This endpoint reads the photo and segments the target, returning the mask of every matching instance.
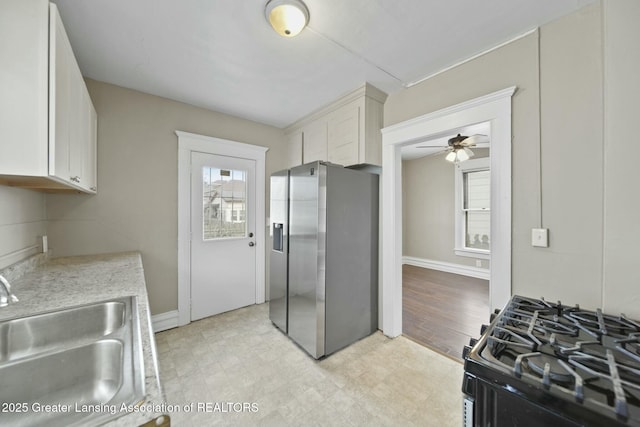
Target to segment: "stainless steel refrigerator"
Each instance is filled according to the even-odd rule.
[[[273,323],[316,359],[330,354],[374,332],[378,322],[378,175],[322,162],[314,162],[273,174],[271,178],[271,232],[273,245],[270,255],[270,317]]]

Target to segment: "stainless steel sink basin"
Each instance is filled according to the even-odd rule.
[[[144,399],[144,371],[136,297],[128,297],[0,322],[0,347],[3,357],[0,362],[0,402],[19,402],[29,409],[25,412],[7,412],[0,414],[0,424],[15,426],[57,426],[96,425],[125,414],[120,410],[122,405],[135,405]]]
[[[56,348],[63,347],[73,343],[89,339],[97,339],[110,334],[124,326],[126,302],[121,301],[108,301],[21,318],[13,319],[0,323],[0,362],[19,358]]]

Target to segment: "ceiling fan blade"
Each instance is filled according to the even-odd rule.
[[[490,141],[489,137],[486,135],[479,134],[475,134],[463,140],[460,144],[464,146],[471,146],[476,145],[482,143],[489,143]]]

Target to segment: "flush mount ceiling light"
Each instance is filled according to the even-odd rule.
[[[309,20],[309,13],[307,8],[303,2],[298,0],[269,0],[266,5],[265,10],[265,16],[267,20],[278,34],[285,37],[291,37],[295,36],[301,32],[307,24]]]

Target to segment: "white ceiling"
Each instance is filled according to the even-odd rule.
[[[304,0],[310,12],[310,25],[296,38],[282,38],[271,29],[264,16],[265,0],[53,0],[58,6],[81,69],[86,77],[157,95],[279,127],[284,127],[367,82],[390,94],[412,83],[522,34],[540,25],[586,5],[592,0]]]

